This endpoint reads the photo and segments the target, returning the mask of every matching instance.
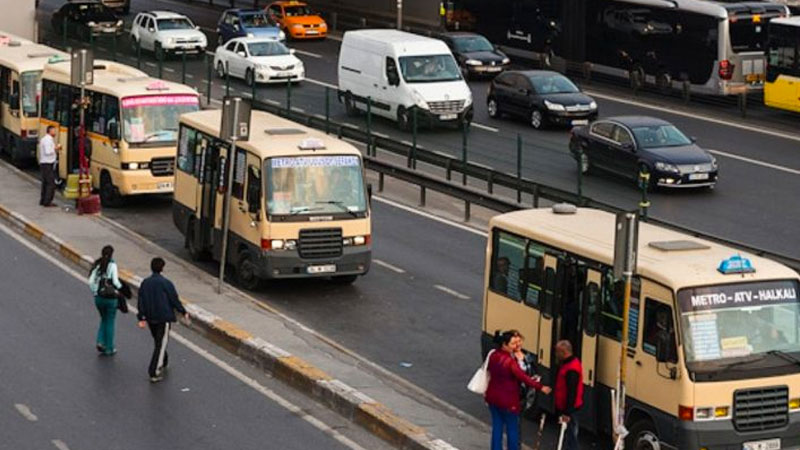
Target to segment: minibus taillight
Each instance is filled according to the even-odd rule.
[[[723,60],[719,62],[719,68],[718,72],[721,79],[725,80],[729,80],[732,78],[734,70],[734,65],[728,60]]]
[[[687,406],[679,405],[679,420],[684,421],[692,421],[694,418],[694,408],[691,406]]]
[[[263,239],[262,237],[261,242],[261,248],[264,250],[271,250],[271,240],[269,239]]]

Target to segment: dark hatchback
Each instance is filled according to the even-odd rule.
[[[510,59],[483,36],[479,34],[466,32],[450,32],[442,34],[438,37],[446,43],[453,53],[465,78],[484,76],[494,76],[508,68],[510,64]]]
[[[491,82],[487,97],[487,109],[490,117],[498,118],[505,114],[526,118],[532,127],[539,129],[547,125],[570,126],[586,125],[597,117],[598,109],[596,102],[583,92],[568,78],[559,73],[551,71],[532,70],[528,71],[508,71],[499,75]]]
[[[650,174],[649,187],[661,187],[680,188],[703,187],[713,188],[718,180],[718,165],[716,159],[673,125],[661,119],[641,116],[621,116],[595,121],[590,126],[573,128],[569,146],[573,157],[580,162],[581,172],[587,173],[594,169],[601,169],[621,176],[638,180],[640,172],[644,171]]]
[[[116,16],[112,10],[98,1],[72,1],[61,6],[51,17],[51,25],[59,34],[64,32],[64,26],[68,27],[67,32],[75,34],[81,38],[87,40],[91,37],[108,36],[118,35],[123,32],[123,21]]]

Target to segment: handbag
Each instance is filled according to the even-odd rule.
[[[121,295],[120,294],[117,298],[117,309],[122,313],[128,313],[129,311],[127,300]]]
[[[113,282],[107,275],[107,268],[105,273],[101,275],[99,274],[100,268],[99,265],[97,269],[99,277],[97,295],[102,298],[111,299],[117,298],[118,296],[116,288],[113,283]]]
[[[485,360],[481,366],[476,371],[470,380],[467,386],[467,389],[477,394],[484,395],[488,387],[490,375],[487,369],[489,359],[494,351],[492,349],[487,355]]]

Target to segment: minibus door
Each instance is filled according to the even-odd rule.
[[[198,213],[199,230],[198,235],[200,248],[213,249],[214,241],[214,233],[216,210],[216,204],[220,185],[221,175],[220,171],[221,162],[219,149],[215,143],[204,141],[202,145],[201,154],[200,154],[202,167],[201,173],[199,202],[200,206]]]
[[[555,365],[553,359],[554,331],[557,329],[554,324],[556,317],[556,292],[557,268],[559,264],[559,257],[547,252],[544,256],[544,266],[543,287],[540,305],[541,311],[539,322],[538,353],[539,374],[542,379],[542,383],[549,386],[553,385],[555,378]],[[553,410],[553,403],[552,396],[539,396],[539,405],[549,410]]]
[[[580,422],[581,426],[593,432],[597,431],[597,397],[596,372],[598,337],[597,332],[599,324],[600,297],[602,281],[601,273],[597,269],[587,268],[586,275],[580,301],[582,302],[580,326],[581,330],[580,356],[583,372],[584,393],[583,404],[580,415]]]

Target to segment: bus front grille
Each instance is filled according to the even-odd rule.
[[[788,386],[783,386],[742,390],[734,392],[734,400],[733,419],[736,430],[741,432],[754,431],[760,431],[784,427],[788,422]]]
[[[166,158],[153,158],[150,165],[151,173],[155,176],[174,176],[175,159],[171,157]]]
[[[314,259],[333,258],[341,256],[343,245],[341,228],[331,228],[327,229],[309,229],[301,230],[299,234],[298,248],[300,257],[306,259]]]

